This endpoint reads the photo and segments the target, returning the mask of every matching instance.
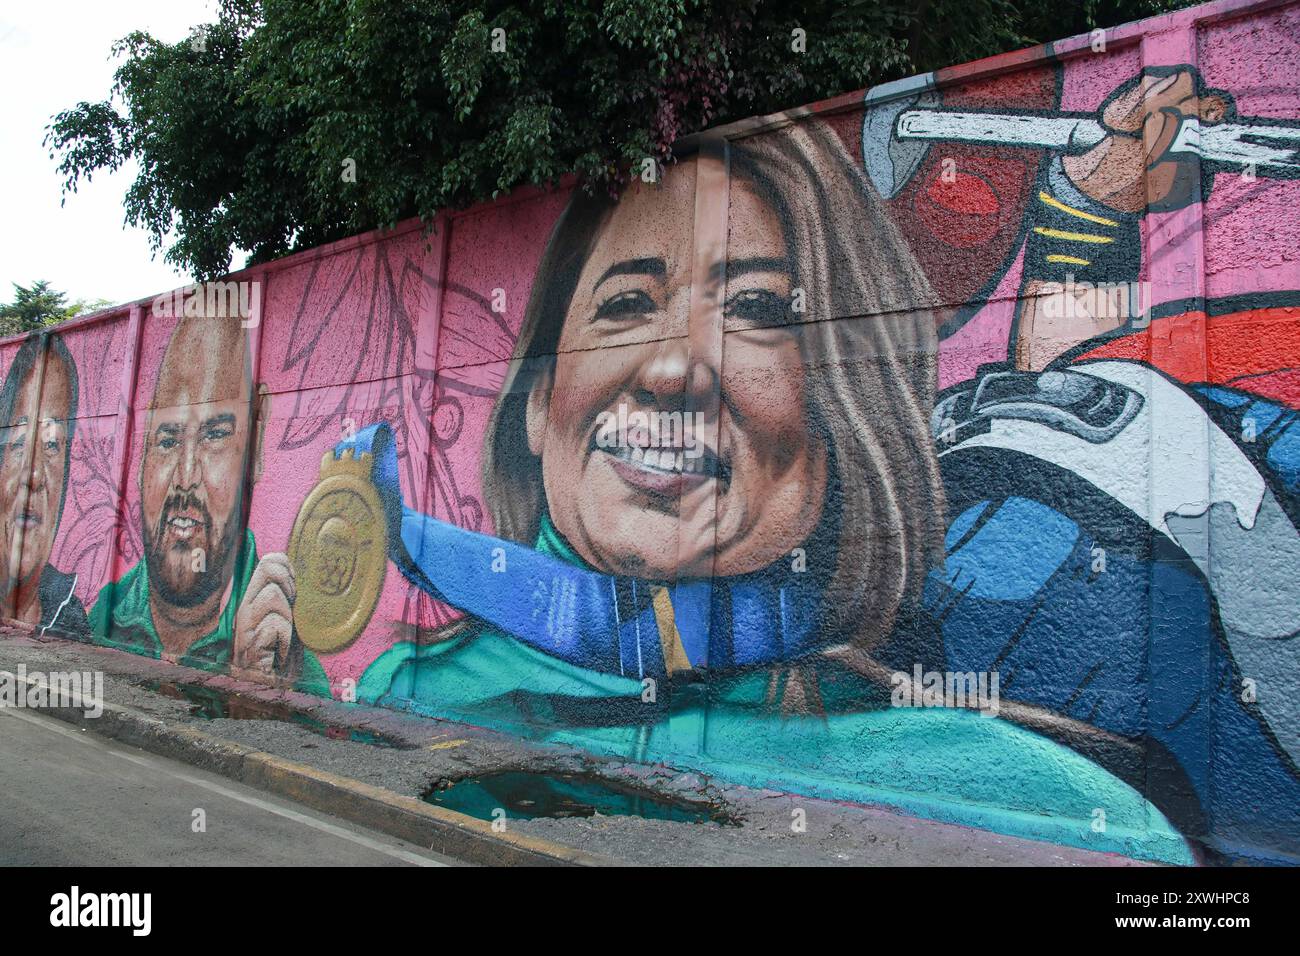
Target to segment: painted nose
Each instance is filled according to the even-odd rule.
[[[195,488],[201,476],[201,466],[197,452],[197,447],[196,443],[186,441],[177,467],[176,484],[179,489],[189,491]]]
[[[688,338],[682,337],[658,342],[654,356],[640,368],[637,384],[637,401],[649,406],[670,409],[700,409],[708,407],[707,397],[717,390],[719,380],[717,371],[712,365],[692,355]]]
[[[42,487],[44,483],[39,460],[36,451],[40,437],[39,432],[33,427],[26,437],[19,460],[21,469],[19,481],[30,492]]]
[[[687,319],[690,309],[688,284],[676,297],[678,319],[671,327],[676,334],[654,344],[654,353],[639,367],[637,379],[637,400],[645,405],[673,410],[695,410],[709,408],[708,398],[718,390],[720,380],[719,373],[710,357],[692,349]]]

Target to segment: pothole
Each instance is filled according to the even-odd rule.
[[[737,819],[725,811],[706,803],[677,799],[631,786],[616,784],[604,778],[583,774],[501,771],[458,781],[431,789],[423,798],[427,802],[483,820],[495,820],[503,810],[507,818],[517,819],[590,817],[596,815],[620,815],[675,822],[738,825]]]
[[[170,682],[151,681],[144,684],[145,688],[166,697],[185,701],[190,704],[189,715],[202,720],[266,720],[290,723],[329,739],[346,740],[383,748],[414,750],[416,746],[376,731],[330,724],[297,711],[285,705],[206,687]]]

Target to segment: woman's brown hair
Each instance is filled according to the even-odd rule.
[[[805,120],[728,144],[731,181],[743,181],[778,214],[789,255],[793,288],[804,290],[806,311],[792,314],[805,368],[809,427],[826,442],[830,474],[820,523],[805,545],[810,560],[829,564],[818,624],[825,641],[866,654],[891,632],[901,610],[917,597],[927,571],[942,561],[943,492],[929,428],[936,386],[937,343],[931,287],[870,184],[833,132],[817,120]],[[526,432],[526,406],[533,387],[548,380],[577,279],[615,203],[577,191],[553,232],[538,270],[508,374],[488,425],[482,465],[485,501],[499,535],[531,545],[536,539],[546,500],[540,458],[530,452]]]

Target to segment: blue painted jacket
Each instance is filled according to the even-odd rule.
[[[1235,856],[1265,845],[1300,851],[1300,782],[1296,769],[1297,701],[1285,688],[1300,677],[1297,641],[1300,613],[1291,597],[1300,574],[1300,432],[1295,411],[1228,388],[1185,388],[1138,363],[1098,362],[1039,375],[994,371],[940,399],[934,419],[950,512],[944,568],[930,574],[923,605],[940,633],[949,670],[998,672],[1001,700],[1025,705],[1024,713],[1003,713],[1084,751],[1147,795],[1183,833]]]

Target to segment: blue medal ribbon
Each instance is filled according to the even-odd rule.
[[[786,570],[781,562],[759,573],[734,578],[660,583],[590,571],[508,540],[454,526],[407,507],[402,498],[394,437],[387,423],[378,423],[335,445],[334,456],[370,454],[373,460],[371,477],[386,510],[389,557],[409,581],[437,599],[492,624],[529,646],[577,666],[637,678],[667,676],[669,663],[675,668],[726,668],[769,664],[802,656],[817,647],[813,619],[820,591],[812,574]]]

